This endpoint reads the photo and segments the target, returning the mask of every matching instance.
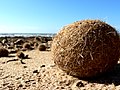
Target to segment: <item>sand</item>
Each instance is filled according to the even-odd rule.
[[[98,78],[96,78],[85,80],[80,79],[76,77],[70,76],[68,75],[57,67],[54,63],[52,59],[51,51],[46,51],[33,50],[29,51],[25,51],[24,53],[30,56],[29,57],[29,58],[23,60],[24,64],[21,63],[20,60],[16,60],[15,54],[10,54],[9,57],[1,57],[0,60],[0,90],[120,90],[120,66],[118,61],[118,63],[112,72],[105,74],[102,76]]]

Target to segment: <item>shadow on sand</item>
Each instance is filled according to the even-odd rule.
[[[120,64],[117,64],[113,70],[109,72],[105,73],[100,76],[94,78],[84,79],[81,80],[85,80],[91,83],[95,83],[104,84],[109,85],[107,84],[112,84],[112,83],[116,86],[120,85]],[[79,77],[79,79],[80,79],[80,78]]]

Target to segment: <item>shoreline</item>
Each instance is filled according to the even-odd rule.
[[[37,36],[38,38],[38,36],[45,37],[52,37],[56,35],[56,33],[0,33],[0,37],[33,37]]]
[[[48,41],[52,41],[53,37],[54,36],[48,36],[50,37],[46,36],[26,36],[28,37],[22,36],[18,36],[10,37],[12,36],[7,36],[5,37],[0,37],[0,41],[5,40],[3,39],[13,40],[11,39],[15,40],[20,39],[26,40],[30,40],[33,41],[35,37],[36,38],[37,37],[46,39]]]

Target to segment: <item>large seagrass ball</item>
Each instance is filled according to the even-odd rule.
[[[119,51],[120,44],[119,43],[119,36],[117,32],[113,27],[102,21],[98,20],[81,20],[83,21],[78,21],[68,25],[64,27],[60,31],[54,38],[52,45],[52,49],[53,59],[56,65],[63,70],[69,74],[75,76],[83,78],[96,76],[102,74],[107,71],[111,70],[117,63],[117,62],[119,59],[120,52]]]

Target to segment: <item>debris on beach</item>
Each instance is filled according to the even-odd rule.
[[[1,49],[0,47],[0,57],[7,57],[9,55],[9,51],[7,49],[2,47]]]
[[[38,47],[39,50],[42,51],[46,51],[46,46],[44,44],[40,44]]]

